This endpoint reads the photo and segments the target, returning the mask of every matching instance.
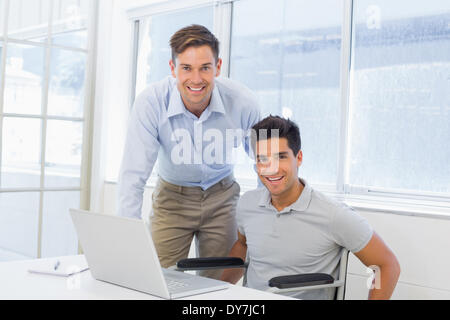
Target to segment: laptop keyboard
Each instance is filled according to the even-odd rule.
[[[166,278],[166,282],[168,287],[168,290],[172,292],[176,291],[189,286],[189,284],[182,282]]]
[[[212,291],[220,289],[225,289],[226,287],[223,282],[217,282],[212,279],[208,279],[201,277],[197,277],[191,274],[182,272],[165,269],[163,269],[163,274],[166,282],[167,288],[171,296],[176,295],[181,295],[185,296],[195,294],[202,292]]]

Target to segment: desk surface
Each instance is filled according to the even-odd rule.
[[[52,275],[34,274],[28,272],[28,269],[43,264],[47,264],[51,261],[60,260],[62,265],[82,265],[85,259],[83,255],[77,256],[70,256],[48,259],[41,259],[0,263],[0,300],[17,299],[69,299],[73,300],[84,299],[117,299],[156,300],[161,298],[97,280],[92,277],[89,270],[77,275],[66,277],[61,277]],[[226,300],[230,299],[235,300],[243,299],[248,300],[270,300],[291,299],[288,297],[283,296],[239,286],[232,286],[228,289],[182,298],[188,300]]]

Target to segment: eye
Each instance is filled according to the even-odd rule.
[[[268,157],[262,156],[258,156],[257,161],[257,162],[261,164],[265,164],[268,163],[269,159],[268,161]]]
[[[191,68],[187,66],[183,66],[182,69],[185,71],[189,71],[190,69]]]
[[[203,71],[207,71],[211,68],[209,66],[205,66],[203,67],[202,68]]]

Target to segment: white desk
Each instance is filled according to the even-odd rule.
[[[89,270],[77,275],[66,277],[60,277],[51,275],[33,274],[28,272],[28,268],[42,264],[48,264],[50,259],[52,261],[60,260],[62,265],[70,264],[77,265],[81,265],[85,258],[82,254],[78,256],[71,256],[48,259],[42,259],[8,262],[0,262],[0,300],[17,299],[50,299],[69,300],[113,299],[160,300],[161,298],[111,284],[95,280],[91,275]],[[223,290],[187,297],[183,299],[190,300],[281,300],[290,298],[283,296],[239,286],[230,286],[229,289]]]

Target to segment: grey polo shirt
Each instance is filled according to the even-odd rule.
[[[263,187],[247,192],[240,198],[237,208],[237,219],[239,232],[246,237],[248,251],[247,252],[250,263],[247,272],[247,286],[262,290],[268,289],[268,280],[273,277],[301,273],[327,273],[336,278],[338,274],[338,267],[342,246],[353,252],[357,252],[364,248],[372,237],[373,230],[366,220],[345,204],[338,202],[311,188],[304,179],[299,179],[305,186],[300,196],[295,203],[279,212],[272,206],[270,194],[267,189]],[[298,292],[295,297],[303,299],[330,299],[334,298],[335,288]]]

